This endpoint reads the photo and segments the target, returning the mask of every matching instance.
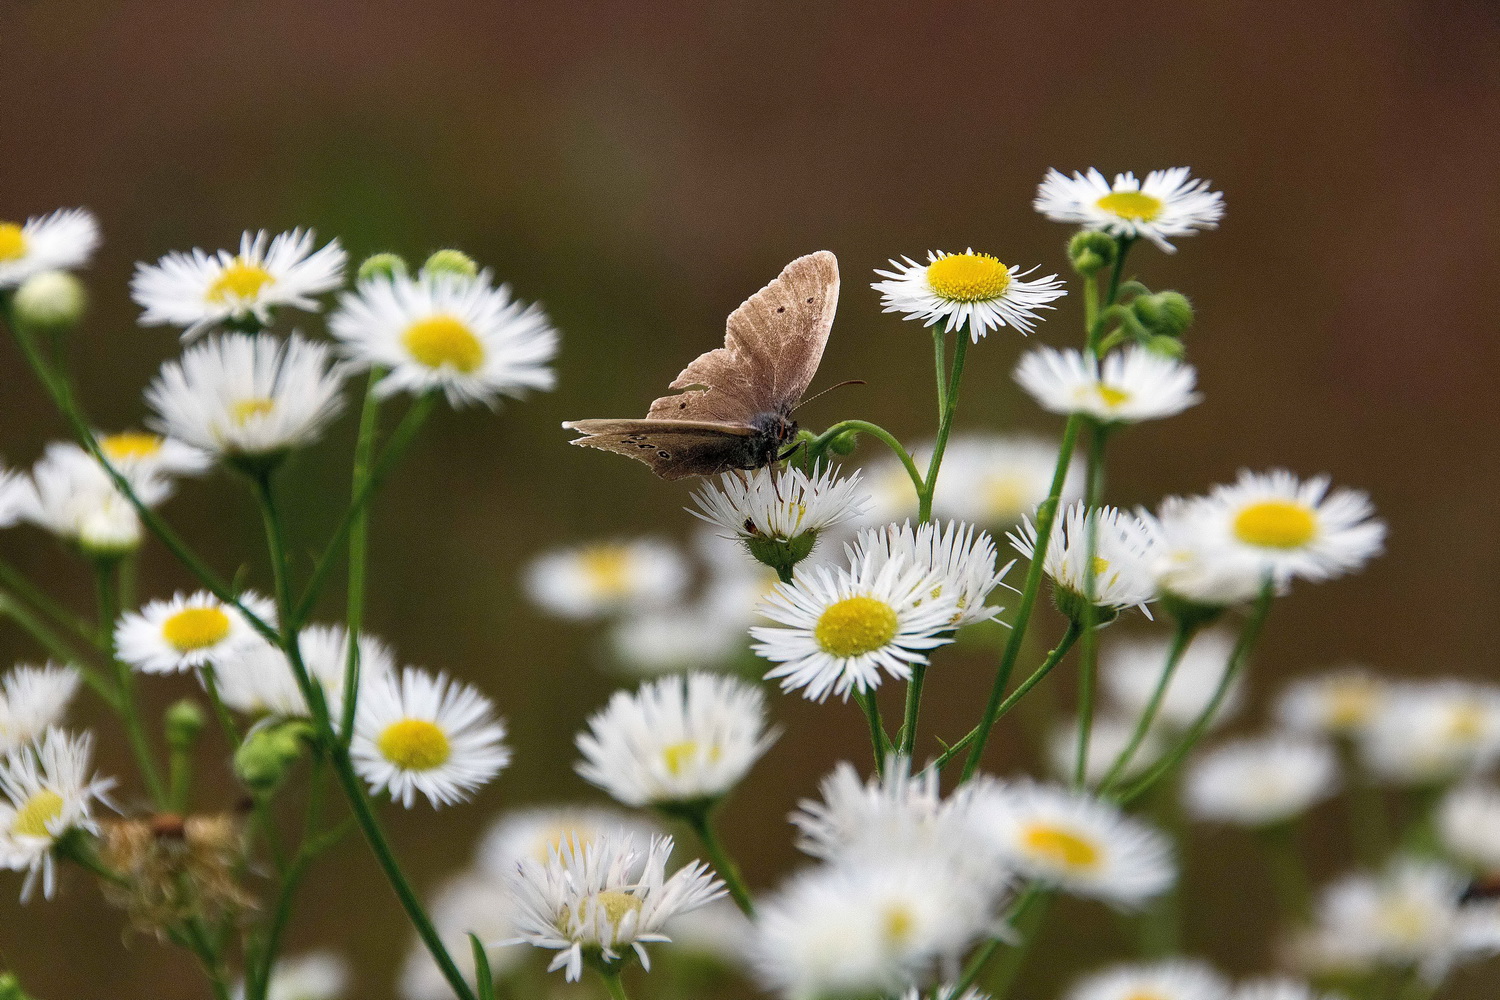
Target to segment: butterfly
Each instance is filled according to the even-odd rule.
[[[654,400],[645,419],[590,419],[564,422],[562,426],[581,433],[571,444],[619,453],[646,463],[659,476],[670,480],[764,467],[778,459],[784,446],[796,436],[797,424],[790,418],[816,373],[834,320],[839,288],[838,262],[831,252],[821,251],[792,260],[777,278],[742,303],[728,318],[724,346],[700,355],[668,387],[683,391]]]

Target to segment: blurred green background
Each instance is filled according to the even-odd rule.
[[[1108,4],[575,4],[303,2],[129,3],[118,0],[8,0],[0,9],[6,152],[0,165],[0,214],[10,219],[80,204],[99,214],[107,241],[88,274],[95,308],[73,354],[95,420],[108,429],[141,421],[140,390],[176,345],[172,331],[138,329],[126,286],[133,264],[178,248],[232,246],[243,228],[312,226],[362,255],[460,246],[547,308],[564,335],[557,391],[502,411],[443,412],[376,508],[369,624],[410,662],[448,669],[484,686],[510,718],[516,763],[470,806],[387,814],[416,881],[429,886],[463,862],[484,823],[509,804],[595,796],[572,773],[571,735],[615,682],[595,670],[597,634],[543,618],[520,597],[519,567],[546,545],[608,533],[688,535],[687,487],[654,481],[639,464],[564,446],[563,418],[638,414],[691,356],[718,343],[725,314],[795,255],[825,247],[840,256],[845,293],[820,380],[868,379],[807,407],[806,424],[868,416],[913,439],[931,433],[928,339],[915,326],[881,314],[867,281],[888,256],[971,247],[1062,272],[1067,231],[1034,215],[1029,201],[1046,168],[1124,170],[1186,164],[1227,194],[1222,230],[1181,241],[1175,258],[1142,247],[1133,262],[1147,283],[1184,289],[1199,307],[1190,345],[1207,401],[1181,417],[1121,434],[1112,450],[1108,499],[1134,505],[1276,463],[1369,489],[1391,529],[1388,555],[1356,578],[1298,592],[1278,606],[1255,666],[1256,707],[1283,677],[1351,658],[1403,675],[1494,674],[1492,630],[1500,539],[1495,283],[1500,199],[1500,14],[1491,2],[1330,3],[1296,9],[1240,2]],[[139,938],[122,943],[118,918],[79,877],[68,877],[57,901],[17,905],[15,878],[0,886],[0,955],[47,998],[202,996],[186,958]],[[838,758],[866,756],[856,710],[773,698],[786,734],[732,805],[728,823],[753,885],[771,886],[795,861],[784,814]],[[318,868],[292,932],[292,948],[329,944],[356,959],[359,997],[384,998],[409,936],[368,855],[351,847]],[[1194,922],[1189,941],[1235,971],[1265,967],[1269,899],[1246,838],[1224,833],[1194,848],[1193,894],[1217,900]],[[266,588],[254,510],[236,483],[222,475],[185,485],[168,515],[225,570],[244,563]],[[1008,381],[1021,342],[1004,330],[971,354],[961,425],[1056,430]],[[0,449],[21,466],[62,431],[8,340],[0,345]],[[328,528],[347,490],[348,422],[286,476],[307,546]],[[1119,940],[1109,919],[1085,908],[1065,911],[1042,949],[1028,995],[1055,996],[1059,969],[1092,969]],[[991,664],[953,654],[923,724],[954,734],[972,719]],[[88,579],[32,530],[5,536],[6,553],[85,607]],[[156,548],[146,556],[142,593],[162,596],[190,581]],[[1070,298],[1034,340],[1073,343],[1080,304]],[[1344,848],[1328,822],[1322,872],[1338,871]],[[8,628],[0,632],[5,661],[38,653]],[[1014,730],[994,741],[994,768],[1015,766]],[[193,687],[187,679],[145,685],[162,704]],[[120,739],[105,729],[105,767],[123,765]],[[1490,996],[1472,974],[1445,995]]]

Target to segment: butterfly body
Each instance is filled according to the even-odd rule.
[[[725,346],[705,353],[688,365],[669,387],[683,391],[656,399],[644,419],[596,419],[565,422],[563,426],[582,433],[572,444],[620,453],[648,464],[661,478],[672,479],[759,468],[774,462],[798,431],[791,415],[816,372],[833,321],[839,284],[836,258],[822,251],[793,260],[776,279],[743,303],[728,319]]]

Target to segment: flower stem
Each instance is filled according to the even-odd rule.
[[[347,747],[352,739],[361,669],[361,651],[358,639],[363,619],[369,527],[369,506],[367,502],[359,506],[350,524],[348,550],[348,576],[346,602],[346,628],[349,639],[342,691],[341,735]],[[379,401],[375,389],[385,371],[377,368],[371,371],[362,411],[354,456],[351,492],[351,502],[362,494],[370,477],[378,420]]]
[[[834,439],[845,432],[852,431],[870,435],[885,444],[901,462],[919,497],[924,489],[924,480],[914,461],[903,445],[888,431],[876,424],[865,420],[851,419],[835,423],[811,441],[808,449],[812,461],[816,462]]]
[[[1002,654],[988,700],[980,720],[974,731],[971,750],[962,770],[960,781],[967,781],[978,768],[990,730],[998,716],[1008,683],[1023,644],[1030,619],[1040,591],[1046,554],[1052,530],[1082,417],[1076,414],[1069,417],[1064,430],[1058,458],[1048,496],[1037,509],[1037,536],[1015,621]]]
[[[169,800],[167,789],[160,775],[144,730],[136,697],[133,670],[115,655],[113,638],[114,624],[119,615],[113,564],[104,560],[94,560],[95,578],[99,612],[100,634],[105,637],[106,651],[115,668],[121,719],[145,784],[152,799],[158,808],[165,808]]]
[[[4,560],[0,560],[0,585],[69,633],[75,639],[91,649],[101,650],[103,645],[100,636],[84,619],[56,601],[29,580],[24,573]]]
[[[1099,792],[1104,793],[1127,771],[1155,721],[1173,676],[1198,629],[1198,625],[1179,618],[1173,635],[1167,659],[1153,691],[1125,746],[1098,785]]]
[[[753,900],[738,866],[719,838],[712,821],[711,807],[687,810],[684,815],[697,836],[709,860],[716,872],[724,882],[734,902],[745,915],[753,920],[756,916]]]
[[[873,690],[867,691],[855,690],[852,695],[866,716],[871,734],[872,745],[877,773],[883,773],[885,758],[891,748],[891,743],[885,731]]]
[[[1098,638],[1096,626],[1098,612],[1096,597],[1099,573],[1092,568],[1096,565],[1098,542],[1098,517],[1085,517],[1087,532],[1084,582],[1083,632],[1080,653],[1080,681],[1077,714],[1077,737],[1073,782],[1074,788],[1082,788],[1085,781],[1092,731],[1097,670]],[[1097,512],[1102,502],[1104,467],[1104,452],[1109,428],[1100,422],[1092,422],[1087,453],[1085,505],[1086,512]]]
[[[1021,939],[1013,945],[998,975],[989,984],[992,1000],[1002,1000],[1012,985],[1027,951],[1035,939],[1051,897],[1050,892],[1033,883],[1021,894],[1006,917],[1006,923],[1015,927]],[[976,951],[949,995],[957,997],[974,985],[987,964],[1003,943],[997,939],[992,939]]]
[[[599,973],[611,1000],[629,1000],[621,975],[618,971],[608,971],[601,967]]]
[[[1305,924],[1312,915],[1312,889],[1297,850],[1294,823],[1287,822],[1260,829],[1258,838],[1266,858],[1275,892],[1284,918],[1295,926]]]
[[[100,672],[77,656],[75,651],[12,594],[0,589],[0,614],[10,618],[37,641],[49,655],[76,669],[89,687],[116,712],[121,711],[118,694],[113,685]]]

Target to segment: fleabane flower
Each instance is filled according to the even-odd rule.
[[[31,502],[32,488],[29,478],[19,472],[0,465],[0,529],[11,527],[23,519]]]
[[[91,735],[72,736],[58,729],[49,729],[38,743],[8,753],[0,762],[0,868],[27,872],[21,901],[29,900],[40,878],[45,898],[51,898],[55,888],[55,862],[51,851],[58,840],[71,830],[78,829],[97,834],[98,827],[91,810],[115,782],[90,776],[92,741]]]
[[[100,240],[98,225],[94,215],[85,209],[59,209],[47,215],[29,218],[24,224],[0,221],[0,289],[14,288],[32,276],[45,271],[74,269],[86,264]]]
[[[1131,172],[1116,175],[1112,184],[1097,170],[1091,167],[1086,174],[1074,172],[1071,178],[1054,169],[1048,171],[1038,190],[1033,208],[1053,221],[1074,224],[1122,238],[1145,238],[1168,254],[1176,250],[1167,240],[1216,227],[1223,213],[1223,194],[1210,190],[1210,181],[1192,178],[1190,168],[1182,167],[1151,171],[1142,182]]]
[[[730,676],[696,673],[665,678],[645,684],[636,693],[615,692],[607,706],[589,719],[589,731],[575,738],[584,759],[575,768],[584,778],[627,806],[666,805],[691,806],[717,800],[729,792],[773,743],[778,734],[767,730],[763,691]]]
[[[271,238],[266,231],[242,234],[238,254],[223,249],[211,254],[196,248],[190,253],[171,252],[152,265],[138,263],[131,285],[133,300],[144,309],[138,323],[144,326],[169,325],[183,327],[183,340],[190,341],[217,324],[243,325],[256,329],[271,325],[275,308],[283,306],[311,312],[320,310],[316,296],[341,286],[347,257],[336,239],[315,251],[315,234],[310,230],[294,229]]]
[[[948,443],[933,499],[934,515],[988,527],[1011,527],[1034,513],[1038,505],[1048,497],[1060,449],[1057,441],[1033,436],[972,434],[953,437]],[[1064,505],[1081,498],[1084,473],[1083,457],[1075,455],[1070,462],[1060,497]],[[905,485],[905,492],[912,495],[910,512],[893,513],[881,521],[897,521],[916,514],[915,496],[904,470],[896,463],[891,475],[899,474]]]
[[[990,254],[976,253],[971,249],[961,254],[929,251],[927,264],[920,264],[908,257],[890,261],[893,270],[875,270],[885,280],[873,283],[871,287],[881,294],[882,311],[903,313],[903,318],[922,321],[925,327],[942,322],[950,332],[966,326],[971,339],[975,344],[990,331],[1009,325],[1024,335],[1032,331],[1039,319],[1037,310],[1054,308],[1048,304],[1067,293],[1055,274],[1029,281],[1023,279],[1037,268],[1022,272],[1018,265],[1007,266]]]
[[[1500,871],[1500,789],[1492,785],[1473,784],[1456,788],[1448,793],[1440,804],[1435,816],[1435,824],[1443,845],[1449,854],[1465,865],[1486,873]]]
[[[387,791],[406,808],[411,808],[418,791],[435,807],[462,802],[495,777],[510,761],[510,750],[504,745],[505,727],[496,716],[491,701],[472,686],[410,667],[374,681],[361,694],[350,752],[357,770],[374,792]]]
[[[1338,761],[1329,746],[1298,737],[1274,735],[1268,737],[1235,740],[1213,749],[1194,762],[1186,776],[1184,795],[1189,812],[1199,819],[1262,828],[1292,819],[1333,793],[1337,785]]]
[[[1241,472],[1235,484],[1215,486],[1208,497],[1193,502],[1203,505],[1195,515],[1214,542],[1228,546],[1256,560],[1264,571],[1283,584],[1296,577],[1320,582],[1353,572],[1382,551],[1386,529],[1384,523],[1377,519],[1367,494],[1346,488],[1329,493],[1329,478],[1321,475],[1303,481],[1283,469],[1265,473]]]
[[[1383,780],[1405,785],[1431,785],[1444,783],[1485,771],[1500,761],[1500,687],[1454,680],[1393,685],[1381,709],[1361,735],[1360,746],[1365,764]]]
[[[621,961],[628,947],[649,970],[647,943],[670,941],[662,927],[674,917],[699,908],[725,894],[723,886],[701,861],[689,862],[668,879],[664,871],[673,848],[671,837],[653,837],[642,851],[627,837],[605,836],[588,842],[569,838],[551,850],[545,863],[528,858],[519,861],[507,880],[516,906],[514,943],[558,951],[547,970],[564,969],[568,982],[580,979],[585,956],[608,965]]]
[[[1255,980],[1241,984],[1231,995],[1230,1000],[1344,1000],[1340,994],[1318,991],[1303,981],[1282,977]]]
[[[1115,770],[1116,763],[1132,742],[1136,725],[1134,716],[1099,715],[1091,723],[1084,765],[1084,781],[1088,787],[1094,788]],[[1058,727],[1047,741],[1048,762],[1053,775],[1060,781],[1071,781],[1076,771],[1080,730],[1076,721],[1069,721]],[[1121,767],[1117,778],[1128,779],[1139,776],[1160,759],[1165,749],[1160,729],[1153,727],[1144,734],[1135,750]]]
[[[214,667],[220,697],[227,706],[240,713],[255,716],[266,715],[278,718],[308,718],[312,714],[284,650],[262,639],[216,660]],[[335,728],[340,728],[345,676],[349,654],[349,634],[343,626],[317,624],[304,627],[299,634],[299,653],[309,677],[321,688]],[[360,691],[395,674],[395,655],[388,645],[371,635],[359,635]]]
[[[1266,570],[1257,555],[1224,539],[1218,514],[1200,501],[1171,497],[1165,499],[1154,514],[1142,508],[1135,512],[1152,537],[1153,558],[1152,569],[1161,598],[1176,614],[1205,615],[1252,601],[1265,587]]]
[[[179,593],[169,600],[153,600],[139,611],[124,614],[115,627],[114,638],[119,658],[139,671],[160,674],[210,667],[239,655],[262,640],[252,624],[237,607],[220,600],[207,590],[191,594]],[[275,622],[275,609],[270,599],[248,592],[239,596],[239,604],[264,623]]]
[[[1200,402],[1202,397],[1194,391],[1196,372],[1192,366],[1134,344],[1106,356],[1102,362],[1092,353],[1043,347],[1028,352],[1020,361],[1013,377],[1043,409],[1060,414],[1083,414],[1102,424],[1125,424],[1173,416]]]
[[[1212,702],[1228,668],[1236,641],[1231,634],[1218,628],[1199,632],[1180,657],[1158,705],[1156,723],[1169,730],[1184,731],[1195,723]],[[1113,639],[1101,647],[1100,678],[1104,689],[1124,716],[1138,718],[1145,712],[1159,684],[1170,654],[1171,640],[1130,636]],[[1216,725],[1235,715],[1244,696],[1243,675],[1232,680],[1208,725]]]
[[[70,666],[57,666],[50,663],[42,667],[18,665],[0,678],[0,754],[5,754],[38,741],[51,728],[60,723],[79,686],[81,676]]]
[[[31,471],[29,487],[20,497],[21,517],[95,558],[113,559],[138,549],[143,531],[136,510],[102,465],[80,447],[65,441],[50,443]],[[133,476],[129,485],[137,498],[149,508],[169,498],[171,489],[167,481],[157,476]]]
[[[266,334],[227,334],[189,348],[179,360],[165,363],[145,394],[156,415],[151,425],[161,432],[220,457],[229,459],[273,456],[314,442],[342,408],[343,369],[330,363],[329,347],[293,336],[284,341]]]
[[[278,959],[271,970],[265,994],[266,1000],[338,1000],[346,994],[351,976],[350,966],[347,960],[336,953],[328,951],[314,951],[300,955]],[[244,1000],[246,989],[243,981],[236,985],[233,995],[236,1000]]]
[[[745,624],[716,613],[704,603],[650,609],[627,615],[613,625],[609,633],[611,651],[621,667],[634,676],[640,677],[723,668],[735,655],[744,652],[746,643]]]
[[[1084,619],[1084,609],[1090,600],[1098,610],[1096,622],[1103,625],[1130,607],[1138,607],[1149,616],[1145,605],[1156,598],[1155,580],[1151,568],[1154,556],[1153,539],[1147,526],[1137,517],[1108,506],[1087,511],[1081,502],[1070,506],[1055,519],[1043,563],[1044,572],[1054,583],[1054,598],[1060,610],[1077,623]],[[1033,557],[1037,542],[1036,528],[1029,518],[1023,518],[1021,525],[1007,535],[1016,550],[1029,559]]]
[[[1278,722],[1296,733],[1349,738],[1359,735],[1378,717],[1391,693],[1389,684],[1363,667],[1348,666],[1318,676],[1293,680],[1277,700],[1275,710]]]
[[[914,528],[908,523],[866,529],[845,549],[851,564],[857,565],[869,560],[876,569],[893,560],[932,573],[934,580],[927,599],[953,601],[956,607],[948,625],[952,629],[994,618],[1003,608],[986,604],[987,597],[1002,582],[1015,560],[997,568],[998,550],[989,534],[964,524],[927,522]]]
[[[386,396],[403,391],[418,394],[440,388],[452,406],[478,402],[494,408],[499,397],[521,398],[530,390],[550,390],[556,381],[550,365],[558,349],[558,335],[539,305],[525,305],[514,298],[508,285],[493,286],[487,271],[474,278],[448,272],[423,272],[413,277],[403,274],[362,281],[354,292],[345,294],[329,323],[331,333],[342,342],[346,353],[357,366],[388,369],[376,392]]]
[[[1182,959],[1170,959],[1162,962],[1115,965],[1081,979],[1065,995],[1065,1000],[1206,1000],[1229,1000],[1230,993],[1228,981],[1205,962]]]
[[[928,651],[952,640],[947,634],[960,611],[954,587],[944,591],[940,574],[900,558],[877,558],[868,554],[854,559],[849,568],[821,566],[797,570],[791,583],[777,585],[760,610],[775,625],[751,627],[755,652],[776,665],[766,675],[767,679],[780,679],[783,691],[801,689],[807,699],[822,702],[832,693],[846,699],[851,690],[862,693],[880,685],[882,672],[896,679],[907,679],[913,663],[926,663]]]
[[[647,844],[664,832],[661,828],[644,815],[606,807],[569,804],[554,806],[534,806],[505,813],[496,820],[482,838],[477,854],[479,867],[485,872],[502,879],[514,871],[519,861],[530,860],[546,865],[552,853],[571,840],[587,843],[603,838],[628,839],[637,844]],[[644,867],[645,856],[641,855],[640,859]]]
[[[681,595],[688,582],[690,569],[680,552],[668,543],[650,537],[635,540],[598,542],[551,551],[536,558],[527,568],[524,581],[529,596],[541,609],[568,619],[591,619],[617,612],[667,604]]]
[[[212,458],[207,452],[175,439],[148,432],[130,430],[107,434],[96,434],[97,443],[111,465],[133,483],[149,478],[199,475],[212,466]]]
[[[842,479],[835,468],[827,467],[809,474],[797,468],[766,467],[746,473],[725,473],[717,484],[707,483],[692,497],[698,509],[688,512],[722,531],[724,536],[744,542],[756,559],[771,566],[794,565],[809,554],[822,531],[861,515],[871,502],[863,490],[858,471]]]
[[[1002,785],[995,783],[985,795],[977,796],[973,804],[975,827],[1014,871],[1069,893],[1100,899],[1123,908],[1137,907],[1167,889],[1176,878],[1170,841],[1152,827],[1123,813],[1119,808],[1091,795],[1057,786],[1020,782]]]

